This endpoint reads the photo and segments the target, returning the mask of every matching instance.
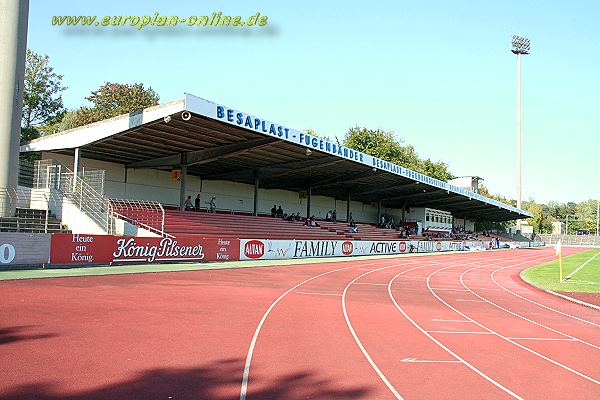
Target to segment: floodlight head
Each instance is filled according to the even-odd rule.
[[[515,54],[529,54],[531,46],[530,45],[530,39],[524,37],[516,36],[518,35],[513,35],[512,40],[512,49],[511,51]]]

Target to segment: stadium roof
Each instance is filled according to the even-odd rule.
[[[312,195],[323,195],[345,200],[349,194],[352,200],[367,203],[381,201],[385,207],[429,207],[452,212],[454,216],[482,220],[499,221],[530,217],[529,213],[450,184],[368,155],[255,116],[187,94],[184,99],[145,109],[37,139],[21,146],[21,152],[47,151],[72,155],[75,148],[80,147],[81,157],[124,164],[127,168],[151,168],[168,170],[186,163],[188,174],[200,176],[205,180],[223,180],[253,184],[257,176],[262,188],[302,191],[311,188]]]

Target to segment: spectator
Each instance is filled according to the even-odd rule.
[[[288,218],[285,218],[287,221],[294,222],[296,217],[294,212],[290,215],[286,217]]]
[[[314,215],[310,217],[309,220],[308,226],[314,227],[318,227],[320,226],[316,221],[316,219]]]
[[[215,203],[216,197],[212,197],[211,201],[209,203],[209,212],[212,213],[216,213],[216,201]]]
[[[272,218],[276,217],[277,211],[276,205],[275,204],[271,210],[271,217],[274,217]]]
[[[200,198],[200,194],[197,194],[197,196],[195,200],[195,211],[198,212],[200,211],[200,205],[201,203]]]
[[[349,213],[348,223],[350,224],[354,222],[352,212]]]
[[[184,203],[184,207],[185,211],[192,211],[194,210],[194,206],[192,205],[191,196],[187,196],[187,198]]]
[[[332,221],[332,215],[331,210],[327,210],[329,211],[326,214],[326,218],[325,216],[326,221]]]
[[[276,217],[281,218],[285,215],[284,214],[281,206],[281,204],[278,209],[276,211]]]
[[[500,246],[500,241],[499,237],[496,237],[496,248],[498,248],[499,250]]]
[[[358,228],[354,222],[351,222],[349,226],[348,233],[358,233]]]
[[[337,216],[336,210],[334,209],[332,213],[332,221],[335,222],[336,222]]]

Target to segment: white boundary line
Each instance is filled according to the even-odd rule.
[[[254,349],[262,326],[273,309],[285,296],[303,284],[320,277],[331,273],[343,270],[355,268],[355,267],[350,266],[327,271],[317,275],[303,281],[292,287],[278,297],[270,306],[264,314],[259,323],[252,338],[247,355],[242,380],[240,394],[240,400],[245,400],[246,398],[249,374]]]
[[[408,321],[412,323],[415,327],[436,344],[455,358],[460,361],[466,366],[492,384],[513,397],[520,400],[524,400],[524,399],[487,375],[465,360],[426,331],[418,324],[399,306],[394,297],[391,290],[393,283],[400,274],[398,274],[391,279],[388,284],[388,294],[394,305],[404,316]]]
[[[378,259],[373,262],[360,265],[345,267],[327,271],[307,279],[295,285],[279,296],[264,313],[255,331],[250,344],[247,355],[241,384],[240,395],[240,400],[246,400],[250,368],[254,350],[259,335],[263,325],[269,315],[275,306],[287,295],[302,285],[317,278],[339,271],[358,268],[362,268],[368,265],[376,265],[384,263],[390,259]],[[413,259],[403,259],[404,263],[401,265],[411,265],[422,260],[417,258]],[[439,264],[439,261],[434,263]]]
[[[349,287],[362,277],[371,273],[398,266],[392,265],[371,270],[359,276],[349,283],[344,290],[342,298],[342,306],[347,325],[353,337],[359,348],[372,367],[386,385],[398,399],[403,400],[400,395],[387,379],[372,359],[360,340],[353,327],[349,319],[345,302],[347,291]],[[420,326],[416,325],[399,307],[392,296],[392,300],[396,306],[405,316],[410,321],[422,332],[432,340],[439,345],[456,358],[483,377],[508,393],[513,394],[516,399],[524,400],[515,394],[472,366],[445,347],[429,334],[423,330]],[[422,268],[431,267],[442,263],[438,262],[431,262],[427,265],[416,266],[403,271],[393,277],[388,285],[388,292],[391,298],[390,288],[391,282],[399,276],[411,271]],[[465,261],[456,261],[456,265],[462,265]],[[496,258],[492,261],[501,260],[500,258]]]
[[[600,251],[599,251],[588,260],[572,272],[564,278],[565,282],[567,280],[576,273],[589,263],[596,257],[599,255],[600,255]]]
[[[494,275],[499,271],[513,267],[511,266],[505,267],[497,269],[491,273],[491,277],[493,282],[499,287],[509,293],[524,300],[537,305],[541,307],[555,312],[562,315],[567,316],[576,320],[596,326],[600,328],[600,324],[595,323],[562,311],[558,310],[535,301],[520,295],[497,282]]]
[[[550,327],[541,323],[534,321],[524,316],[509,310],[491,301],[476,293],[472,290],[468,288],[464,281],[464,275],[470,271],[477,268],[483,268],[481,267],[476,267],[464,271],[460,276],[460,281],[464,287],[470,291],[474,295],[493,306],[512,315],[522,319],[533,324],[541,327],[550,331],[579,342],[594,348],[600,350],[600,346],[593,344],[573,336],[557,330]]]
[[[548,357],[538,352],[520,344],[508,338],[476,321],[460,311],[439,297],[431,288],[430,291],[438,300],[454,311],[466,318],[472,321],[483,329],[487,330],[502,339],[514,345],[539,357],[574,374],[579,376],[596,384],[600,384],[600,381],[590,377],[563,364]],[[427,285],[430,289],[430,278],[438,271],[435,271],[427,277]],[[439,270],[445,270],[454,267],[450,266]]]

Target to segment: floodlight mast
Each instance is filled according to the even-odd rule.
[[[522,116],[521,83],[521,56],[530,53],[530,40],[526,38],[514,35],[512,36],[512,53],[517,56],[517,111],[518,133],[518,164],[517,187],[517,208],[521,209],[522,203]],[[517,222],[517,230],[521,232],[521,221],[520,218]]]

